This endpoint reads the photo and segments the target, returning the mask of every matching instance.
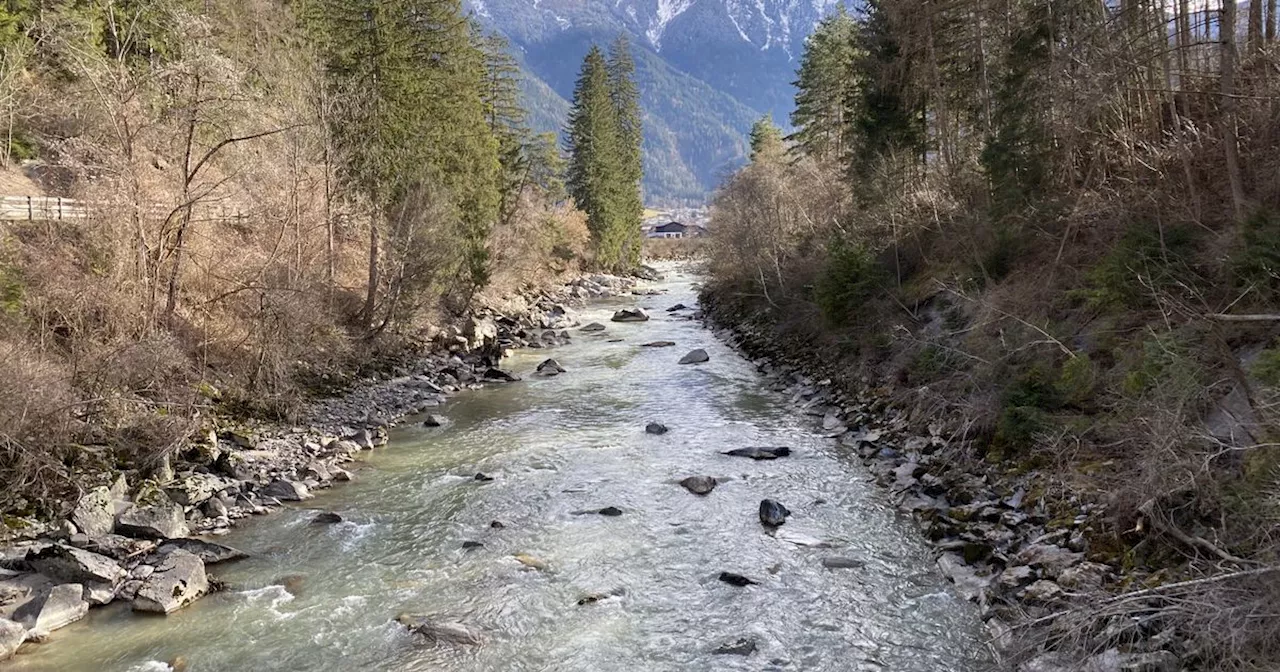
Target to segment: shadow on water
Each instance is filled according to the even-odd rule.
[[[192,672],[231,670],[569,670],[573,671],[778,670],[973,672],[988,667],[977,609],[957,599],[933,569],[930,550],[868,480],[865,470],[761,383],[753,368],[697,325],[662,313],[672,303],[696,303],[688,277],[661,285],[669,294],[641,300],[656,318],[640,325],[607,322],[618,301],[591,309],[582,319],[609,324],[600,337],[573,333],[573,345],[518,354],[503,365],[526,377],[522,382],[459,395],[431,413],[446,419],[445,427],[428,429],[413,421],[394,431],[391,445],[370,455],[354,482],[236,530],[222,541],[255,554],[249,560],[211,570],[232,587],[168,618],[141,618],[118,606],[97,610],[86,621],[54,633],[52,642],[14,660],[12,668],[21,671],[164,670],[162,662],[182,655]],[[391,620],[402,611],[429,613],[474,624],[487,632],[490,641],[479,648],[423,647]],[[720,454],[745,445],[788,445],[796,451],[789,459],[759,463]],[[758,502],[769,496],[794,512],[777,534],[768,534],[757,521]],[[712,494],[698,498],[676,484],[697,473],[721,480]],[[750,657],[714,655],[716,646],[745,636],[758,647]],[[545,357],[555,357],[569,372],[550,379],[531,375]],[[717,580],[721,570],[744,574],[760,584],[738,589]],[[821,561],[834,554],[864,562],[860,569],[828,570]],[[681,355],[700,346],[712,355],[707,365],[678,366]],[[309,523],[320,509],[340,512],[345,522],[322,527]],[[658,437],[643,433],[647,421],[665,422],[672,432]],[[514,558],[518,553],[532,556],[546,568],[534,570]],[[676,340],[674,348],[647,349],[637,343]],[[622,516],[574,515],[615,506]],[[576,604],[588,593],[607,596],[593,604]],[[476,482],[476,471],[491,475],[493,482]]]

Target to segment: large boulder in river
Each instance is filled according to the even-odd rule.
[[[661,423],[652,422],[647,424],[645,430],[647,434],[656,435],[661,435],[665,434],[669,431],[667,426]]]
[[[185,519],[183,509],[180,505],[166,501],[159,501],[150,505],[138,505],[128,509],[117,516],[116,523],[116,531],[123,535],[137,538],[158,540],[188,536],[189,531]]]
[[[581,328],[580,331],[588,333],[597,332],[602,332],[606,330],[606,326],[596,322],[594,322]]]
[[[491,382],[517,382],[521,380],[518,376],[502,370],[495,367],[491,367],[486,370],[483,376],[483,380]]]
[[[31,639],[41,639],[51,632],[71,624],[83,618],[89,610],[89,603],[83,599],[83,587],[79,584],[72,583],[53,586],[40,592],[35,598],[25,603],[13,612],[12,619],[26,628]]]
[[[69,518],[78,530],[89,536],[94,537],[111,533],[114,529],[115,509],[112,493],[105,485],[91,490],[80,498]]]
[[[273,482],[261,491],[261,495],[273,497],[281,501],[291,501],[293,502],[302,501],[313,497],[305,484],[295,481],[280,479]]]
[[[36,551],[29,552],[26,558],[27,563],[33,570],[59,581],[82,584],[85,588],[85,598],[93,604],[107,604],[114,596],[115,590],[125,577],[125,570],[112,559],[89,551],[59,544],[55,544]]]
[[[704,349],[695,349],[687,354],[679,360],[679,364],[684,365],[704,363],[709,361],[709,355]]]
[[[17,622],[4,618],[0,618],[0,663],[11,657],[25,640],[27,635],[27,629]]]
[[[396,621],[407,628],[411,632],[424,638],[430,644],[445,644],[475,646],[483,644],[485,639],[484,634],[476,627],[456,622],[438,619],[425,615],[404,613],[397,616]]]
[[[174,549],[165,555],[161,563],[156,567],[156,571],[145,579],[132,603],[133,610],[166,614],[176,611],[192,603],[207,593],[209,589],[209,585],[203,561],[195,555],[180,549]]]
[[[763,499],[759,506],[759,518],[762,524],[769,527],[777,527],[782,525],[786,522],[786,518],[790,515],[790,511],[781,503],[771,499]]]
[[[716,478],[706,476],[691,476],[680,481],[680,485],[692,493],[699,495],[706,495],[713,491],[717,484]]]
[[[539,364],[536,370],[538,374],[545,376],[553,376],[567,372],[555,359],[548,359]]]
[[[649,315],[641,308],[630,308],[617,311],[612,317],[610,321],[617,322],[644,322],[650,319]]]

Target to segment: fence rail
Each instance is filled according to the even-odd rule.
[[[110,210],[130,207],[102,202],[89,202],[71,198],[35,196],[0,196],[0,221],[37,221],[41,222],[88,219],[94,209]],[[247,219],[247,214],[237,209],[218,204],[202,204],[195,207],[202,214],[197,220],[228,221],[238,221]],[[150,218],[165,218],[173,212],[170,208],[155,204],[141,208],[141,215]]]
[[[26,196],[0,196],[0,220],[56,221],[88,218],[90,207],[82,201],[58,197]]]

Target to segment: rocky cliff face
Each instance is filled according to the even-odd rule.
[[[627,34],[635,45],[639,79],[646,110],[646,196],[652,201],[699,200],[730,170],[744,161],[746,131],[757,116],[770,112],[779,123],[785,123],[792,106],[792,83],[805,40],[822,17],[836,6],[838,0],[468,0],[478,19],[510,38],[530,76],[548,85],[529,85],[533,107],[553,113],[538,116],[535,124],[549,131],[559,123],[554,113],[565,109],[582,56],[591,42],[608,42],[620,33]]]

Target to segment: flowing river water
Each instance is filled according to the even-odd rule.
[[[575,332],[572,346],[518,353],[503,365],[526,377],[522,382],[458,394],[436,412],[448,422],[432,430],[412,421],[393,431],[391,444],[365,457],[354,481],[270,516],[255,519],[220,540],[254,554],[250,560],[211,568],[230,587],[168,617],[135,616],[123,604],[103,608],[10,663],[15,671],[166,670],[164,662],[182,656],[191,672],[245,670],[520,670],[559,671],[794,670],[975,671],[990,667],[976,608],[955,597],[934,567],[931,551],[849,452],[818,432],[814,422],[769,388],[751,365],[697,324],[663,312],[676,301],[694,305],[693,278],[676,273],[658,286],[669,293],[635,300],[655,317],[649,323],[613,324],[599,335]],[[487,632],[487,644],[469,648],[424,646],[392,620],[406,610],[473,624]],[[769,535],[757,519],[758,503],[769,496],[794,512],[777,537]],[[791,446],[793,455],[770,463],[722,455],[733,447]],[[708,497],[697,497],[676,484],[690,474],[724,479]],[[715,647],[740,638],[754,639],[758,648],[751,656],[716,655]],[[569,371],[554,378],[534,377],[533,367],[552,355]],[[709,350],[710,363],[679,367],[676,360],[696,346]],[[318,509],[339,512],[347,521],[327,527],[309,524]],[[821,560],[836,555],[861,560],[862,568],[828,570]],[[716,579],[725,570],[752,577],[761,584],[738,588]],[[617,301],[593,304],[582,319],[606,322]],[[822,539],[832,548],[807,547],[786,540],[790,534]],[[546,562],[546,570],[530,569],[513,558],[524,552]],[[573,513],[608,506],[624,510],[619,518]],[[644,433],[649,421],[662,421],[672,430],[662,437]],[[578,607],[578,599],[589,593],[618,593],[603,601]],[[639,348],[654,339],[676,341],[672,349]],[[493,482],[476,482],[477,471],[494,476]],[[463,541],[479,541],[484,547],[464,550]]]

